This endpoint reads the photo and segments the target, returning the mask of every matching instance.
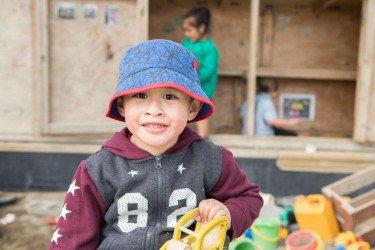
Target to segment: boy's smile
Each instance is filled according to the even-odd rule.
[[[141,92],[124,96],[119,104],[118,109],[125,118],[127,126],[132,134],[131,141],[136,145],[154,155],[160,155],[176,144],[179,136],[186,127],[187,122],[195,118],[201,106],[200,102],[196,100],[192,100],[192,98],[180,91],[172,88],[157,88]]]
[[[150,129],[158,129],[166,127],[165,125],[161,124],[150,123],[146,123],[142,125]]]

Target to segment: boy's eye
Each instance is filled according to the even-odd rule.
[[[172,100],[178,98],[174,95],[171,94],[167,94],[162,97],[167,100]]]
[[[148,96],[146,94],[142,93],[138,93],[134,95],[134,97],[142,99],[144,99]]]

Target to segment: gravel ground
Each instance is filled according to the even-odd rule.
[[[14,220],[8,224],[4,225],[0,222],[0,250],[36,250],[47,249],[56,225],[46,220],[59,216],[65,194],[65,192],[39,192],[17,193],[10,193],[0,192],[0,217],[3,223],[5,217],[12,217],[14,214]],[[16,199],[10,204],[4,204],[9,199]]]

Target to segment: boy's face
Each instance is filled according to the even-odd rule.
[[[125,118],[128,129],[133,134],[131,140],[134,144],[154,155],[160,155],[176,144],[179,136],[185,128],[188,121],[193,120],[200,110],[201,104],[199,101],[193,99],[182,92],[172,88],[157,88],[138,93],[127,95],[119,98],[118,105],[118,110]]]

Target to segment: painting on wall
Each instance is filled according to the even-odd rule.
[[[315,115],[315,96],[307,94],[280,94],[280,117],[288,119],[302,119],[313,120]]]
[[[58,20],[59,19],[75,19],[75,4],[71,3],[61,3],[57,4],[56,12]]]
[[[108,25],[114,25],[119,24],[119,11],[117,7],[118,6],[112,5],[106,7],[105,23]]]
[[[83,7],[83,17],[87,19],[93,19],[97,17],[97,9],[98,9],[97,5],[93,4],[85,4]]]

